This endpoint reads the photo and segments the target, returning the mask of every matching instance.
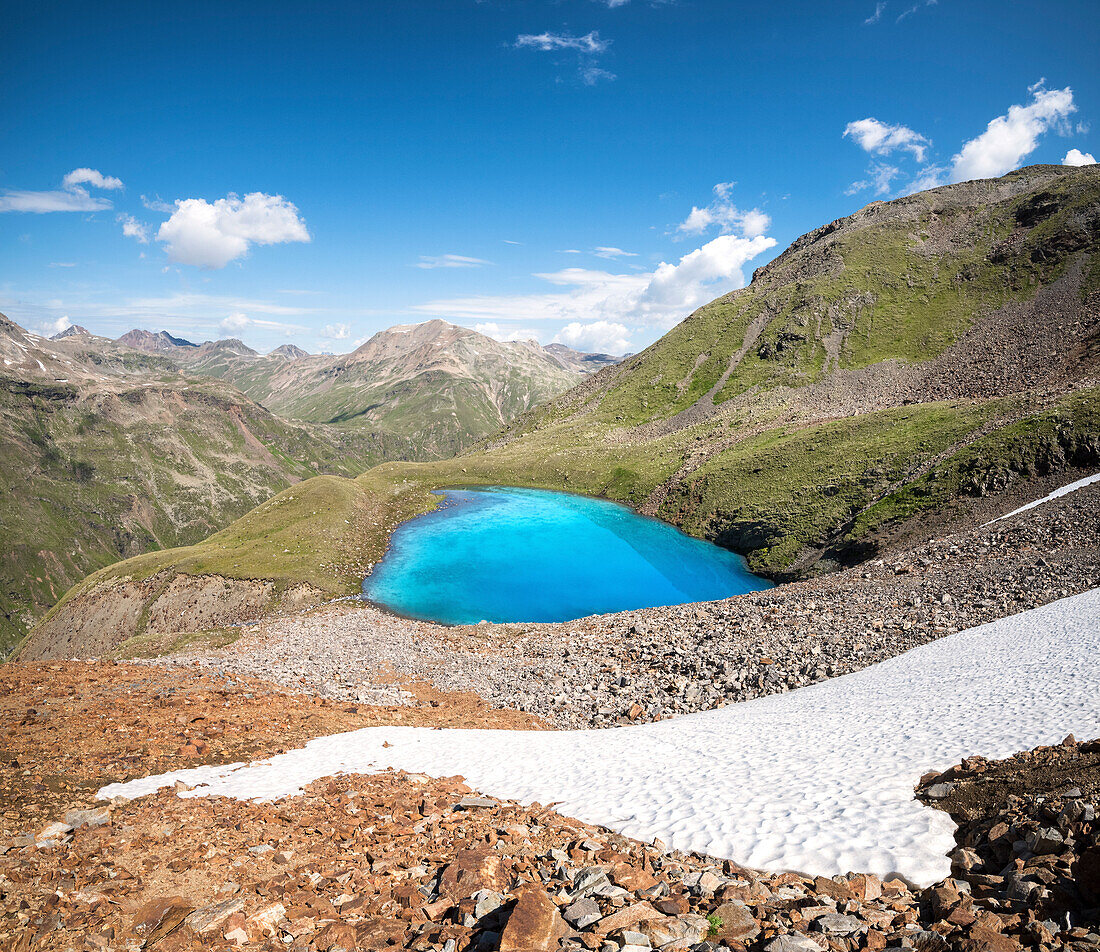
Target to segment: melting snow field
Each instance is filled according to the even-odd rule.
[[[1072,493],[1096,482],[1100,481],[1100,472],[1070,483],[1057,489],[1045,496],[1020,507],[985,524],[987,526],[1012,517],[1037,507],[1045,503]]]
[[[944,638],[867,669],[795,691],[657,723],[596,731],[528,732],[381,727],[318,738],[303,748],[253,764],[189,769],[102,788],[100,797],[138,797],[179,780],[200,787],[181,795],[273,799],[295,794],[314,779],[342,772],[377,772],[391,767],[441,776],[461,775],[477,790],[497,797],[557,804],[558,811],[644,840],[659,837],[672,846],[732,859],[753,867],[828,875],[846,871],[897,872],[924,886],[948,875],[954,825],[946,814],[921,806],[912,793],[922,773],[947,767],[972,754],[1001,757],[1073,734],[1100,737],[1100,588],[1034,610]]]

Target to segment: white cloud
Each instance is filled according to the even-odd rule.
[[[77,188],[72,190],[38,191],[9,190],[0,195],[0,212],[48,213],[53,212],[92,212],[111,208],[112,204],[109,200],[93,197],[84,189]]]
[[[581,351],[609,353],[616,355],[624,354],[631,349],[628,328],[622,324],[603,320],[588,323],[572,322],[561,329],[555,336],[552,342],[564,344],[572,349]]]
[[[638,257],[637,253],[626,251],[615,247],[599,246],[592,251],[593,255],[597,257],[608,259],[612,259],[620,257]]]
[[[63,189],[42,191],[22,190],[7,190],[0,195],[0,212],[46,213],[55,212],[92,212],[112,208],[111,200],[92,196],[82,185],[89,184],[96,188],[112,190],[124,188],[120,179],[103,175],[95,169],[78,168],[63,176]]]
[[[594,86],[602,80],[613,81],[617,78],[616,74],[602,68],[591,65],[581,67],[579,72],[582,83],[588,86]]]
[[[112,176],[105,176],[97,170],[88,168],[78,168],[66,174],[63,180],[63,185],[67,190],[85,184],[101,190],[122,190],[124,186],[121,180]]]
[[[169,258],[179,263],[214,269],[221,268],[230,262],[247,254],[251,244],[270,244],[290,242],[309,242],[311,238],[296,206],[282,196],[256,192],[245,195],[243,199],[234,194],[210,203],[203,199],[177,200],[171,217],[161,225],[157,234],[157,240],[165,243]]]
[[[319,336],[325,339],[334,340],[345,340],[351,338],[351,326],[347,323],[325,324]]]
[[[771,218],[759,209],[741,210],[729,200],[735,183],[731,182],[717,183],[713,189],[716,198],[708,206],[701,208],[694,206],[686,219],[678,225],[677,231],[686,234],[700,234],[717,225],[722,234],[728,234],[737,229],[744,237],[751,238],[764,234],[771,225]]]
[[[759,236],[749,238],[724,234],[681,258],[678,264],[663,263],[652,273],[613,274],[607,271],[577,268],[534,274],[536,278],[563,290],[521,295],[488,295],[428,301],[412,310],[465,323],[495,323],[513,321],[554,321],[586,323],[601,321],[668,328],[720,292],[744,286],[744,264],[776,244],[774,238]]]
[[[881,18],[887,6],[887,2],[877,2],[874,11],[869,17],[864,20],[864,25],[870,25],[878,22]]]
[[[446,254],[438,256],[421,256],[416,266],[422,269],[449,268],[475,268],[492,264],[492,262],[482,259],[454,254]]]
[[[601,39],[596,30],[583,35],[547,32],[539,34],[522,34],[516,37],[513,45],[518,49],[531,49],[546,52],[560,52],[575,53],[578,60],[578,75],[582,83],[587,86],[593,86],[604,80],[612,81],[616,78],[615,74],[597,65],[597,58],[608,50],[611,41]]]
[[[136,298],[123,305],[113,304],[109,306],[109,313],[136,315],[194,315],[198,317],[209,318],[213,313],[226,311],[247,311],[282,316],[301,315],[311,313],[313,309],[274,304],[261,300],[188,292],[159,297]]]
[[[722,235],[685,256],[675,266],[665,263],[658,266],[642,298],[642,306],[675,308],[687,307],[692,309],[705,302],[713,284],[720,281],[729,288],[744,287],[743,267],[748,261],[776,244],[775,239],[758,235],[750,238]]]
[[[911,152],[918,162],[923,162],[927,149],[931,143],[926,137],[903,125],[891,125],[880,121],[873,117],[869,117],[848,123],[843,134],[854,139],[861,148],[870,153],[881,155],[887,155],[896,150],[901,149]]]
[[[938,0],[922,0],[922,2],[916,3],[902,12],[897,18],[896,22],[900,23],[904,19],[924,7],[937,5]]]
[[[149,240],[148,226],[130,215],[126,214],[118,214],[117,221],[122,223],[123,236],[134,238],[142,244],[147,244]]]
[[[1039,137],[1051,129],[1068,132],[1067,117],[1076,111],[1071,87],[1047,91],[1043,80],[1028,88],[1033,97],[1029,105],[1011,105],[1006,115],[999,116],[989,122],[985,132],[964,144],[961,150],[953,158],[949,173],[950,181],[955,182],[1000,176],[1019,167],[1025,157],[1037,148]]]
[[[1047,90],[1042,79],[1028,89],[1032,100],[1026,105],[1012,105],[1006,113],[991,120],[982,134],[966,142],[948,165],[929,163],[919,169],[910,183],[900,191],[908,194],[949,183],[972,179],[997,177],[1020,167],[1026,157],[1037,148],[1041,136],[1051,130],[1064,134],[1070,133],[1069,116],[1076,111],[1071,88]],[[848,124],[844,132],[871,154],[888,155],[897,150],[910,152],[917,162],[924,163],[931,141],[903,125],[888,125],[871,117]],[[897,165],[882,162],[869,165],[866,177],[852,183],[845,193],[851,195],[872,187],[879,196],[889,193],[903,172]],[[1071,150],[1063,161],[1067,165],[1071,157],[1086,156],[1078,150]]]
[[[872,187],[877,195],[882,195],[890,191],[892,181],[901,174],[900,168],[883,163],[872,163],[868,170],[869,178],[853,182],[845,192],[849,196]]]
[[[1096,159],[1091,153],[1083,152],[1077,148],[1073,148],[1068,151],[1062,161],[1062,165],[1066,166],[1079,167],[1089,165],[1096,164]]]
[[[45,337],[50,337],[66,330],[73,325],[67,314],[59,317],[54,321],[38,325],[38,330],[41,335]]]
[[[175,206],[160,199],[159,196],[151,199],[143,194],[140,197],[142,205],[149,210],[163,213],[170,214],[175,210]]]
[[[282,332],[289,336],[305,332],[309,329],[299,325],[267,320],[252,318],[242,312],[234,312],[223,318],[219,323],[219,327],[222,331],[230,333],[237,332],[248,329],[272,330]]]
[[[542,51],[573,50],[593,55],[605,52],[610,45],[610,41],[601,40],[596,30],[584,35],[545,32],[540,34],[522,34],[516,37],[515,48],[531,48]]]
[[[483,335],[502,342],[529,340],[538,340],[539,332],[533,328],[518,326],[503,326],[495,322],[476,323],[473,330]]]

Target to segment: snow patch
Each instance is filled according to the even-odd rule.
[[[1100,472],[1070,483],[1053,491],[1050,494],[985,523],[984,527],[1014,516],[1037,507],[1045,503],[1069,494],[1096,482],[1100,481]]]
[[[374,773],[390,768],[447,776],[459,774],[484,794],[523,801],[556,802],[560,812],[646,841],[656,836],[676,848],[725,857],[752,867],[830,875],[853,870],[887,874],[895,871],[924,886],[950,875],[946,853],[954,847],[954,824],[946,813],[924,807],[913,798],[914,786],[925,771],[945,769],[969,754],[998,758],[1073,734],[1100,736],[1100,588],[938,640],[864,670],[795,691],[657,723],[603,730],[531,732],[378,727],[318,738],[299,749],[260,762],[188,769],[102,788],[99,797],[138,797],[179,780],[198,788],[180,795],[272,800],[297,793],[315,779],[340,773]]]

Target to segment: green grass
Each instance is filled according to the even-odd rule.
[[[925,362],[951,346],[978,317],[1013,301],[1030,300],[1041,285],[1056,279],[1082,249],[1093,256],[1084,291],[1100,287],[1100,258],[1096,233],[1079,224],[1100,202],[1100,176],[1063,174],[1045,181],[1041,190],[1057,199],[1058,211],[1029,230],[1021,243],[1004,244],[1016,226],[1016,214],[1031,193],[976,208],[958,208],[926,194],[911,199],[913,214],[900,220],[870,218],[864,226],[797,250],[765,269],[749,288],[720,298],[698,310],[637,358],[634,372],[624,375],[604,395],[598,412],[603,420],[630,426],[673,415],[691,406],[720,380],[754,320],[766,316],[766,325],[715,398],[717,403],[752,392],[819,381],[827,366],[825,339],[835,333],[840,368],[863,368],[887,359]],[[955,240],[933,244],[929,237],[934,215],[939,231],[957,229]]]
[[[1066,396],[1051,410],[1025,416],[973,441],[923,475],[858,515],[843,541],[857,541],[883,529],[917,517],[924,512],[940,510],[960,498],[983,495],[1007,488],[1016,478],[1042,476],[1071,467],[1080,468],[1096,466],[1100,461],[1100,389],[1088,389]]]
[[[327,471],[351,476],[381,459],[370,440],[322,427],[306,427],[280,421],[219,383],[192,384],[185,392],[180,381],[165,390],[144,387],[114,395],[88,396],[72,386],[39,386],[0,379],[0,446],[6,458],[20,462],[0,469],[0,519],[5,544],[0,549],[0,654],[4,653],[70,585],[97,569],[141,552],[197,543],[293,482]],[[243,425],[270,455],[246,446]]]

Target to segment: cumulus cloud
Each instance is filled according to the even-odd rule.
[[[966,142],[947,164],[928,163],[911,173],[905,173],[899,165],[874,161],[868,168],[866,177],[852,183],[845,193],[851,195],[870,188],[880,195],[893,191],[897,178],[909,174],[914,177],[901,191],[906,194],[939,186],[947,183],[1000,176],[1019,167],[1038,146],[1040,138],[1050,130],[1067,135],[1071,130],[1069,118],[1076,110],[1071,88],[1047,90],[1043,79],[1027,89],[1032,99],[1025,105],[1012,105],[1006,113],[991,120],[982,134]],[[903,125],[889,125],[871,117],[848,124],[844,133],[868,152],[877,155],[888,155],[895,152],[908,152],[916,162],[924,164],[931,141]],[[1062,163],[1068,164],[1079,155],[1083,161],[1087,154],[1072,149]]]
[[[419,261],[416,266],[422,269],[449,268],[475,268],[492,264],[492,262],[474,257],[452,254],[445,254],[438,256],[420,256]]]
[[[133,238],[143,244],[147,244],[149,240],[148,226],[135,218],[131,215],[125,214],[119,214],[116,220],[122,224],[123,235],[127,237]]]
[[[531,48],[542,51],[573,50],[588,54],[597,54],[607,51],[611,41],[601,40],[597,31],[592,31],[584,35],[544,32],[540,34],[522,34],[516,37],[515,48]]]
[[[67,189],[86,184],[101,190],[120,190],[124,188],[122,181],[116,177],[110,176],[105,176],[97,170],[85,167],[76,169],[66,174],[63,180],[63,186]]]
[[[892,152],[899,149],[911,152],[918,162],[924,161],[927,148],[931,145],[930,140],[904,125],[893,125],[882,122],[872,116],[848,123],[843,133],[844,137],[851,137],[865,151],[879,155],[888,155]]]
[[[504,326],[495,322],[480,322],[473,327],[476,332],[501,342],[535,340],[539,339],[539,332],[533,328],[518,326]]]
[[[1062,165],[1066,166],[1079,167],[1089,165],[1096,164],[1096,159],[1091,153],[1083,152],[1077,148],[1073,148],[1068,151],[1062,161]]]
[[[103,175],[95,169],[79,168],[65,175],[60,189],[42,191],[22,190],[7,190],[0,194],[0,212],[48,213],[53,212],[92,212],[112,208],[112,202],[106,198],[94,197],[82,186],[86,184],[99,189],[114,190],[123,189],[123,183],[117,178]]]
[[[320,334],[321,338],[332,340],[345,340],[351,338],[351,326],[347,323],[337,323],[333,324],[325,324],[323,329]]]
[[[50,337],[60,333],[72,326],[72,323],[67,315],[63,315],[58,317],[55,321],[39,324],[37,329],[42,336],[46,337]]]
[[[631,349],[630,333],[627,327],[620,323],[601,320],[587,323],[571,322],[561,329],[553,339],[552,343],[560,343],[579,351],[608,353],[616,355],[624,354]]]
[[[234,312],[223,318],[219,323],[219,328],[224,332],[233,333],[249,329],[272,330],[282,332],[289,336],[304,332],[308,329],[300,325],[253,318],[242,312]]]
[[[1035,150],[1042,135],[1051,130],[1069,133],[1068,117],[1076,111],[1071,88],[1047,90],[1041,80],[1028,90],[1032,97],[1028,105],[1012,105],[1006,114],[992,119],[982,134],[968,141],[953,158],[949,172],[950,181],[955,182],[1000,176],[1019,167],[1025,157]]]
[[[252,243],[264,245],[291,242],[309,242],[311,237],[295,205],[282,196],[255,192],[240,198],[234,193],[210,203],[203,199],[177,200],[170,218],[160,226],[156,238],[165,244],[168,257],[175,262],[206,268],[218,269],[247,254]]]
[[[710,293],[707,289],[719,282],[728,287],[744,286],[743,266],[750,260],[777,243],[773,238],[758,235],[751,238],[722,235],[683,257],[677,265],[662,263],[656,270],[641,299],[642,307],[667,308],[694,307],[704,303]]]
[[[617,274],[597,269],[569,268],[533,275],[556,289],[548,292],[519,295],[486,295],[430,301],[412,308],[417,312],[446,317],[464,323],[505,323],[511,321],[553,321],[588,324],[598,321],[636,326],[671,327],[690,312],[723,291],[745,286],[743,268],[748,261],[777,244],[773,238],[762,236],[748,237],[722,235],[684,256],[676,264],[662,263],[651,273]]]
[[[708,206],[701,208],[694,206],[686,219],[678,225],[677,231],[684,234],[701,234],[716,225],[724,235],[738,230],[744,237],[751,238],[764,234],[771,225],[771,218],[759,209],[741,210],[731,202],[730,198],[735,182],[717,183],[713,189],[715,198]]]

